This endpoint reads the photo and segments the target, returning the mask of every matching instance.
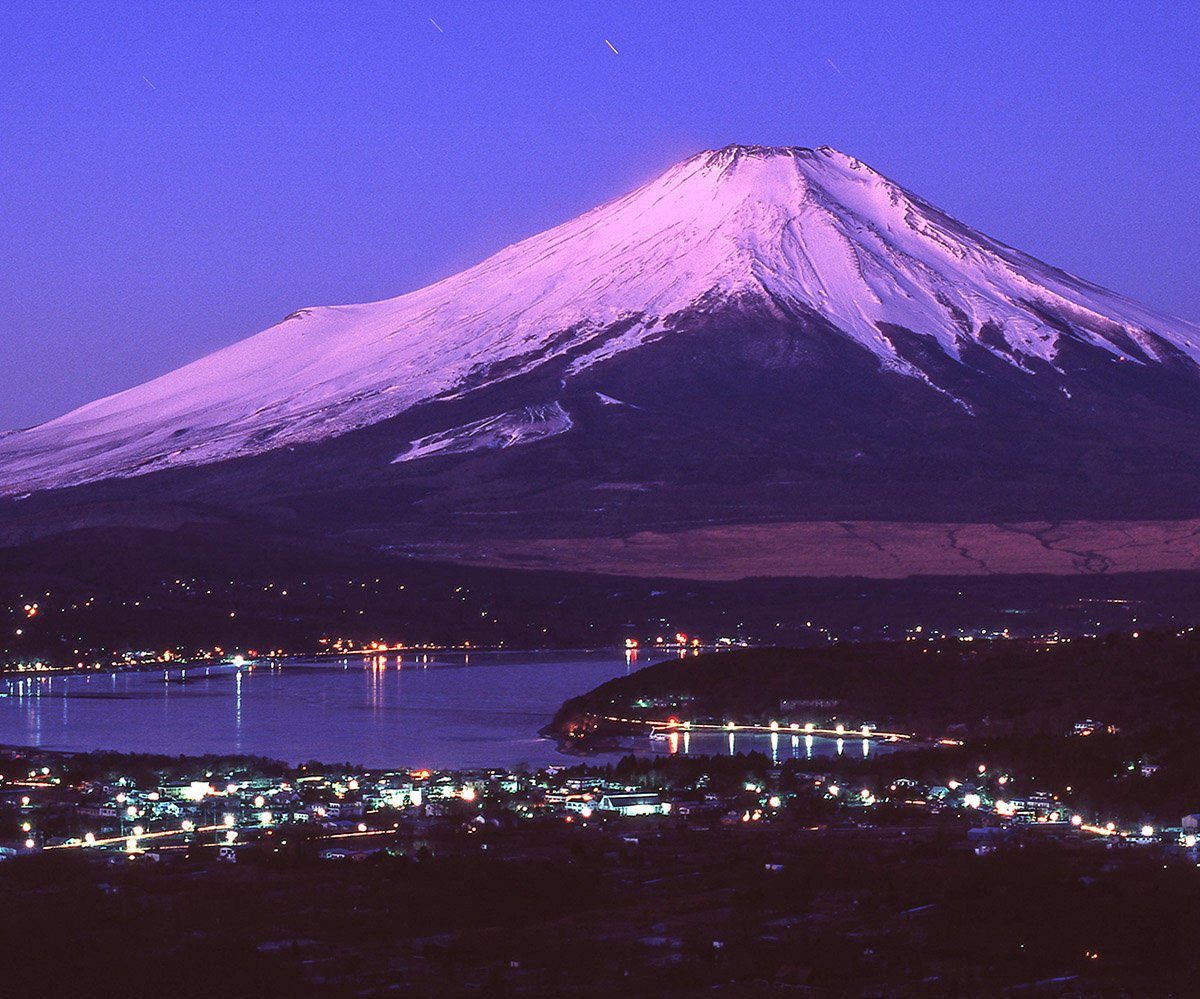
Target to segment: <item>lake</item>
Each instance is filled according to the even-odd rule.
[[[29,745],[58,750],[110,750],[169,754],[246,753],[281,759],[293,764],[312,759],[375,767],[447,769],[571,763],[573,758],[557,752],[554,742],[536,735],[564,700],[644,664],[629,664],[623,652],[533,652],[437,653],[300,662],[175,667],[165,670],[9,678],[0,686],[0,744]],[[631,750],[646,754],[686,751],[694,754],[761,751],[783,759],[868,751],[856,739],[839,748],[834,740],[761,735],[712,733],[690,736],[686,746],[648,738],[631,740]]]

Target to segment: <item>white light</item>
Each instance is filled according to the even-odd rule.
[[[1070,821],[1072,826],[1078,827],[1082,825],[1082,816],[1078,814],[1073,814]]]
[[[1193,834],[1188,834],[1184,836],[1184,846],[1190,849],[1195,847],[1197,842],[1197,837]]]
[[[234,815],[230,814],[226,814],[223,818],[223,822],[226,827],[231,827],[235,825],[236,820]]]
[[[194,829],[194,825],[192,821],[184,819],[181,823],[181,827],[182,831],[186,832],[190,832]]]
[[[84,837],[84,844],[87,846],[92,846],[96,844],[96,838],[93,832],[87,832]]]
[[[31,850],[35,848],[36,843],[31,837],[25,840],[24,845],[26,849]]]
[[[138,813],[136,806],[131,805],[126,809],[127,815],[131,818],[136,817]]]
[[[977,809],[981,807],[982,801],[981,796],[976,793],[966,793],[963,798],[963,802],[966,807],[973,809]]]
[[[131,835],[135,838],[140,837],[144,834],[144,828],[139,825],[133,827],[131,831]]]
[[[261,811],[259,818],[262,825],[270,825],[273,820],[273,814],[269,811]]]
[[[235,841],[237,837],[237,831],[231,829],[225,833],[225,838],[227,842],[231,843]]]
[[[260,795],[254,799],[254,807],[260,809],[265,806],[265,800],[264,796]]]
[[[366,833],[368,826],[364,823],[359,823],[357,828],[359,833]]]
[[[1141,835],[1144,837],[1149,837],[1153,836],[1155,831],[1153,826],[1149,825],[1143,825],[1141,828]]]
[[[768,805],[773,809],[778,809],[781,804],[781,799],[777,796],[771,796],[768,800]]]

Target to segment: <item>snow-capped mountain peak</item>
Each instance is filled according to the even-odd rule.
[[[961,224],[852,157],[833,149],[733,145],[696,154],[636,191],[505,249],[458,275],[393,299],[362,305],[301,309],[278,325],[150,382],[95,402],[31,430],[0,437],[0,492],[16,493],[228,459],[339,435],[387,419],[427,401],[461,396],[563,358],[566,379],[679,329],[681,314],[750,296],[770,307],[814,314],[877,358],[881,367],[946,391],[896,343],[897,330],[920,335],[956,361],[969,343],[1022,370],[1040,361],[1052,371],[1066,338],[1139,363],[1200,361],[1200,327],[1166,317],[1026,256]],[[568,432],[571,416],[554,400],[534,432],[517,433],[525,417],[463,428],[464,440],[477,441],[497,432],[517,442]],[[458,446],[434,434],[410,454],[457,453]]]

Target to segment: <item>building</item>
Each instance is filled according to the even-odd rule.
[[[670,811],[670,804],[663,801],[657,793],[641,793],[631,792],[615,793],[610,792],[602,795],[595,806],[599,811],[616,813],[623,816],[632,816],[664,814]]]

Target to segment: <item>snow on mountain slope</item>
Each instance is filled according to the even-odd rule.
[[[561,404],[557,401],[548,405],[526,407],[480,420],[424,437],[412,442],[409,449],[394,459],[393,464],[436,455],[458,454],[476,450],[501,449],[558,435],[571,429],[573,422]]]
[[[883,368],[935,384],[897,349],[890,326],[928,335],[952,358],[969,339],[1019,368],[1031,357],[1054,363],[1065,335],[1141,363],[1185,357],[1200,363],[1200,327],[1155,312],[1066,274],[969,229],[858,161],[835,150],[732,146],[694,156],[632,193],[504,250],[465,272],[398,298],[371,304],[304,309],[259,334],[150,382],[95,402],[40,426],[0,438],[0,492],[17,493],[226,459],[333,436],[386,419],[426,400],[455,395],[522,372],[571,351],[571,373],[672,331],[672,316],[743,294],[811,309],[877,356]]]

